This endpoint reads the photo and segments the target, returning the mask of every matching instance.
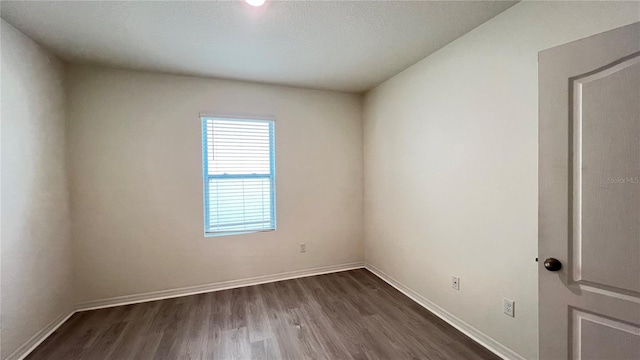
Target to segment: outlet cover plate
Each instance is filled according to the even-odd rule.
[[[514,317],[515,317],[515,301],[514,301],[510,299],[504,298],[504,313],[509,316]]]
[[[459,290],[460,288],[460,278],[456,276],[452,276],[452,288],[456,290]]]

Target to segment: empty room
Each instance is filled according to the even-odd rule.
[[[640,360],[640,1],[287,1],[265,0],[192,1],[0,1],[0,360],[284,359],[575,360]]]

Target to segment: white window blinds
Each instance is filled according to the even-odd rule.
[[[275,206],[274,121],[264,120],[202,117],[205,226],[205,233],[211,235],[273,230],[276,226]]]

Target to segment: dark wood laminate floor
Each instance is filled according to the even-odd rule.
[[[73,316],[32,353],[27,359],[119,359],[367,359],[498,359],[496,356],[447,324],[366,270],[355,270],[210,293],[78,313]]]

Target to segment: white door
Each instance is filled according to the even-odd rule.
[[[539,321],[540,359],[595,359],[599,360],[640,359],[640,22],[541,52],[539,58]]]

